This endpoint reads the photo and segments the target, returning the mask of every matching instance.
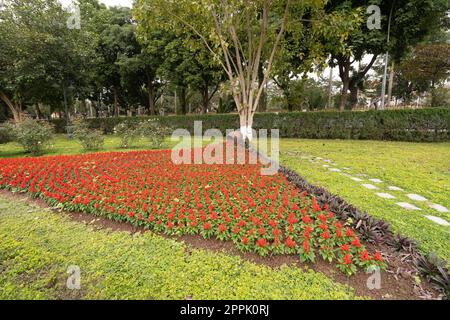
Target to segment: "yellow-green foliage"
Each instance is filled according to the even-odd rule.
[[[0,299],[184,299],[189,296],[195,299],[356,299],[352,289],[336,283],[322,274],[286,266],[279,269],[273,269],[245,261],[238,257],[225,254],[193,249],[184,244],[150,233],[131,235],[125,232],[114,232],[106,230],[94,230],[89,226],[72,221],[68,217],[26,204],[21,201],[12,201],[0,196]],[[71,265],[78,265],[81,270],[81,290],[73,291],[66,289],[67,268]]]

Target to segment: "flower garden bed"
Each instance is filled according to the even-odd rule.
[[[284,175],[264,176],[260,174],[261,165],[176,165],[172,163],[170,150],[120,153],[107,153],[71,156],[59,156],[39,158],[5,159],[0,160],[0,188],[30,193],[45,200],[50,205],[74,212],[85,212],[122,222],[126,222],[169,235],[199,235],[203,237],[231,241],[243,252],[253,251],[263,256],[270,254],[297,254],[302,262],[313,262],[319,256],[333,264],[348,276],[355,273],[358,268],[364,269],[374,265],[382,268],[386,266],[380,252],[368,252],[353,228],[340,221],[325,203],[322,207],[315,197],[291,184]]]

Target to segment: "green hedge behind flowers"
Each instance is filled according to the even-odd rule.
[[[260,113],[255,115],[254,129],[279,129],[282,138],[335,139],[374,140],[405,141],[428,142],[450,141],[450,109],[422,109],[420,110],[402,110],[355,112],[328,112]],[[239,128],[239,119],[237,114],[213,114],[209,115],[192,115],[157,117],[162,125],[175,129],[179,128],[186,129],[193,133],[194,121],[203,121],[203,131],[212,128],[218,129],[225,133],[226,129],[234,129]],[[125,121],[133,123],[149,119],[149,117],[122,117],[118,118],[101,118],[88,120],[92,129],[100,129],[106,134],[114,133],[114,127],[118,124]],[[53,120],[59,133],[63,133],[65,129],[64,120]]]

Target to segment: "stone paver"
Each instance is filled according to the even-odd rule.
[[[370,190],[378,190],[379,188],[371,184],[363,184],[362,186]]]
[[[443,219],[438,217],[426,215],[428,216],[425,217],[432,221],[440,225],[446,226],[450,226],[450,223]]]
[[[430,204],[429,207],[443,213],[449,213],[450,211],[450,210],[443,206],[438,204]]]
[[[403,208],[409,210],[413,210],[420,211],[421,209],[411,204],[405,202],[401,202],[396,204]]]
[[[423,202],[429,200],[427,199],[426,198],[416,194],[410,194],[406,195],[412,200]]]
[[[396,197],[388,193],[376,193],[376,195],[382,198],[387,199],[396,199]]]
[[[375,183],[382,183],[383,181],[379,179],[371,179],[369,180]]]
[[[329,168],[330,171],[335,172],[341,172],[341,170],[337,168]]]
[[[362,182],[363,180],[359,178],[353,177],[351,177],[352,180],[358,182]]]
[[[403,189],[395,186],[389,186],[388,189],[392,191],[404,191]]]

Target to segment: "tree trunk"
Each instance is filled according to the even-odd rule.
[[[350,100],[352,108],[352,109],[358,106],[358,98],[359,88],[356,86],[352,86],[349,88],[350,92]]]
[[[187,112],[187,94],[186,89],[185,87],[181,87],[180,92],[180,100],[181,114],[185,115]]]
[[[385,107],[389,108],[391,103],[392,97],[392,93],[394,80],[395,70],[395,64],[396,63],[392,62],[391,66],[389,83],[388,88],[388,93],[387,106]]]
[[[118,99],[118,95],[116,87],[113,87],[114,101],[114,114],[117,118],[118,117],[120,116],[120,112]]]
[[[41,103],[37,103],[34,105],[35,113],[37,120],[41,119],[40,104]]]
[[[203,114],[207,114],[208,112],[209,103],[210,99],[209,98],[209,94],[208,85],[205,84],[202,91],[202,112]]]
[[[13,116],[14,120],[15,123],[19,123],[22,119],[21,110],[20,104],[17,104],[12,101],[3,91],[0,91],[0,99],[7,105],[11,112]]]
[[[327,108],[332,109],[333,105],[333,97],[332,93],[333,85],[333,68],[330,66],[329,65],[330,71],[329,75],[328,92],[328,103]]]
[[[348,93],[349,87],[349,81],[348,79],[342,80],[343,84],[343,85],[340,98],[339,101],[339,109],[341,112],[345,111],[345,105],[346,107]]]
[[[265,112],[267,109],[267,93],[265,87],[262,92],[261,98],[259,104],[259,108],[258,108],[260,112]],[[263,65],[261,62],[258,69],[258,81],[259,87],[263,86],[264,80],[264,74]]]
[[[153,81],[150,76],[147,76],[148,80],[147,87],[148,93],[148,97],[149,111],[150,115],[156,115],[156,105],[155,101],[156,93],[156,89],[154,85]]]
[[[343,57],[339,58],[338,57],[339,71],[340,77],[342,81],[342,87],[341,94],[339,102],[339,109],[342,113],[345,109],[347,103],[348,93],[350,85],[350,68],[351,64],[350,61],[350,57],[346,57],[342,58]]]

